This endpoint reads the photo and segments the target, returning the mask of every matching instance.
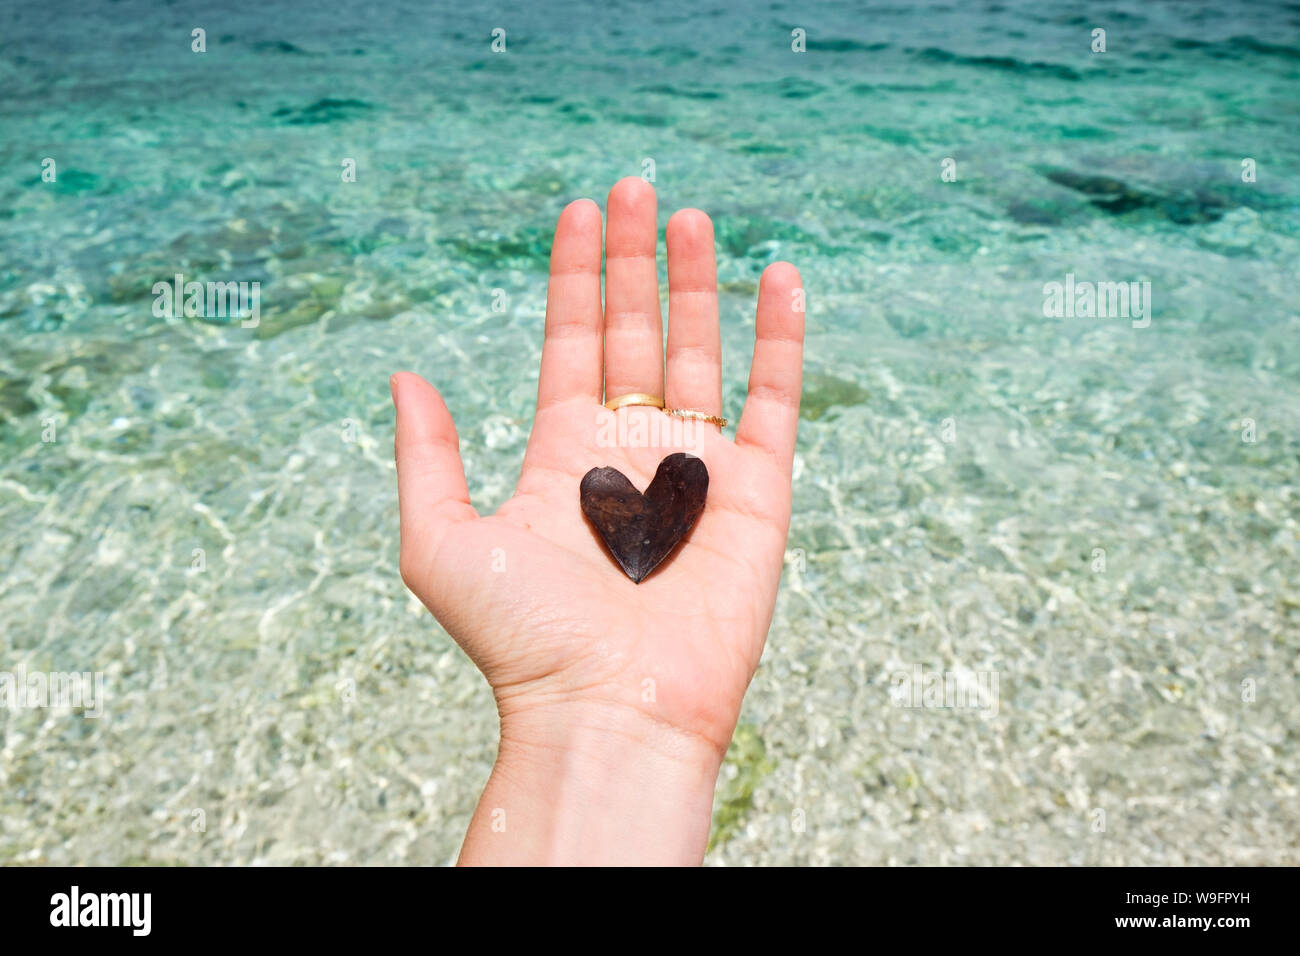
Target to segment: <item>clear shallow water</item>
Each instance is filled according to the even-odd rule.
[[[123,3],[0,15],[0,669],[103,670],[109,698],[100,721],[47,711],[0,712],[0,860],[10,862],[437,863],[452,859],[495,751],[495,714],[486,686],[398,580],[388,373],[411,367],[439,385],[457,417],[472,493],[482,511],[508,497],[532,415],[550,233],[560,208],[654,162],[662,211],[694,204],[714,215],[719,245],[728,415],[743,401],[757,274],[775,257],[798,263],[809,291],[807,376],[787,579],[719,795],[712,863],[1297,863],[1297,651],[1300,647],[1300,294],[1300,5],[1266,3],[1227,13],[1180,4],[1106,4],[1084,16],[1067,4],[765,6],[744,11],[679,4],[574,4],[547,11],[419,3],[352,11]],[[188,278],[262,282],[261,326],[154,317],[150,287],[180,271]],[[914,667],[999,673],[998,716],[892,706],[891,681]],[[1068,274],[1096,281],[1150,280],[1153,321],[1043,317],[1043,285]],[[808,29],[809,53],[790,53],[791,28]],[[1089,52],[1092,27],[1107,28],[1108,53]],[[488,52],[495,26],[507,29],[507,55]],[[195,25],[208,30],[207,54],[188,50]],[[357,160],[357,183],[340,183],[341,159]],[[1258,182],[1241,183],[1242,158],[1257,160]],[[40,182],[45,156],[57,160],[58,183]],[[957,182],[940,180],[945,157],[957,159]]]

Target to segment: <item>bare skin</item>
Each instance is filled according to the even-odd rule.
[[[631,177],[617,183],[609,195],[605,245],[605,303],[601,299],[601,213],[590,199],[571,203],[559,217],[553,245],[536,415],[515,495],[492,516],[479,516],[471,506],[452,417],[437,390],[413,373],[393,375],[403,579],[477,665],[493,689],[502,722],[499,756],[464,840],[460,864],[698,864],[705,854],[715,780],[766,639],[781,573],[791,505],[791,476],[801,384],[803,325],[801,277],[790,263],[774,263],[762,274],[748,396],[733,443],[714,425],[698,424],[688,433],[694,446],[608,447],[601,416],[618,415],[630,434],[637,434],[636,416],[665,416],[644,405],[606,412],[601,401],[634,391],[663,396],[669,406],[722,415],[721,356],[712,222],[700,210],[680,210],[667,223],[669,305],[666,364],[656,264],[657,208],[653,187]],[[579,508],[578,484],[591,467],[613,465],[644,491],[662,458],[681,449],[702,457],[711,476],[706,508],[683,544],[638,586],[616,567]]]

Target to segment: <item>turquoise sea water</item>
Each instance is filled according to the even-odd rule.
[[[496,717],[486,685],[399,581],[388,374],[409,367],[438,384],[456,415],[474,503],[489,511],[513,489],[532,416],[551,229],[562,206],[653,167],[662,212],[697,205],[715,217],[722,299],[726,415],[738,417],[748,370],[757,275],[777,257],[800,265],[809,297],[806,383],[788,567],[768,645],[719,789],[711,863],[1300,863],[1297,661],[1300,657],[1300,4],[1071,3],[786,4],[562,3],[534,9],[424,2],[310,10],[288,3],[154,5],[127,1],[0,10],[0,670],[103,671],[108,695],[101,720],[48,710],[0,711],[0,863],[441,863],[453,858],[494,753]],[[154,282],[185,279],[261,282],[261,324],[154,315]],[[914,669],[998,675],[997,713],[894,706],[892,681]],[[1044,284],[1150,281],[1151,320],[1044,316]],[[207,53],[191,52],[193,28],[206,29]],[[1093,28],[1106,29],[1106,53],[1091,52]],[[791,52],[794,29],[807,30],[807,53]]]

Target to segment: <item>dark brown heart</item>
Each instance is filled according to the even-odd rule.
[[[594,468],[585,475],[580,486],[580,502],[583,513],[593,524],[619,566],[635,583],[639,583],[664,560],[695,522],[703,510],[709,482],[707,469],[702,460],[692,455],[677,453],[664,458],[645,494],[639,493],[626,476],[612,467]]]

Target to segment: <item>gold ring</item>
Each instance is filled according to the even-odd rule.
[[[625,406],[638,405],[645,405],[661,409],[665,408],[663,400],[647,393],[628,393],[607,401],[603,404],[608,410],[613,411]]]
[[[685,409],[665,408],[664,410],[667,414],[686,419],[702,421],[716,425],[720,427],[724,427],[728,425],[728,420],[720,416],[709,415],[695,410]]]

